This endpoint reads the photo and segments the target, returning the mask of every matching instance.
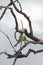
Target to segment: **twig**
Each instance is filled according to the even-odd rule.
[[[1,16],[0,17],[0,21],[2,19],[6,12],[7,8],[8,8],[10,3],[5,7],[1,6],[0,5],[1,8],[5,8]]]
[[[12,14],[15,20],[16,26],[17,31],[18,29],[18,22],[16,16],[11,8],[10,9]]]
[[[9,54],[5,51],[6,52],[1,52],[0,55],[3,54],[7,55],[8,56],[7,59],[10,55],[11,56],[13,55]]]
[[[9,36],[0,29],[0,33],[1,32],[5,35],[9,42],[12,48],[16,51],[12,44],[11,40],[10,40]]]
[[[29,50],[29,51],[34,53],[35,54],[42,52],[43,52],[43,49],[35,51],[36,50],[30,49]]]
[[[20,42],[18,40],[17,42],[14,46],[14,47],[18,45]]]
[[[15,65],[17,58],[17,56],[14,60],[13,64],[11,65]]]
[[[6,7],[4,10],[4,11],[1,16],[0,19],[1,20],[5,13],[7,9]]]
[[[22,7],[20,2],[18,1],[20,0],[17,0],[17,3],[19,3],[20,9],[20,11],[22,11]]]

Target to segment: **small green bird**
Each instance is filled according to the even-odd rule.
[[[26,36],[22,35],[20,35],[18,41],[19,42],[25,41],[23,42],[26,43]]]
[[[26,36],[23,36],[23,40],[26,41]]]
[[[26,36],[23,36],[23,40],[25,44],[26,42]]]
[[[20,35],[18,41],[21,42],[22,40],[22,35]]]

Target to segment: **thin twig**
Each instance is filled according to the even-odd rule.
[[[8,8],[10,3],[5,7],[1,6],[0,5],[1,8],[5,8],[1,16],[0,17],[0,21],[2,19],[6,12],[7,8]]]
[[[13,46],[15,47],[20,43],[18,40],[17,43]]]
[[[0,29],[0,33],[1,32],[5,35],[9,42],[12,48],[16,51],[12,44],[12,43],[8,35]]]
[[[3,54],[7,55],[8,57],[13,55],[9,54],[5,51],[6,52],[1,52],[0,55]]]
[[[17,58],[17,56],[14,60],[13,64],[11,65],[15,65]]]
[[[29,51],[34,53],[35,54],[42,52],[43,52],[43,49],[35,51],[36,50],[30,49],[29,50]]]
[[[18,29],[18,22],[15,14],[12,9],[10,9],[13,16],[15,20],[16,26],[17,31]]]
[[[7,9],[8,8],[5,8],[0,18],[0,20],[1,20],[5,13]]]
[[[18,1],[20,0],[17,0],[17,3],[19,3],[20,9],[20,11],[22,11],[22,7],[20,2]]]

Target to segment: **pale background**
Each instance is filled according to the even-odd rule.
[[[20,0],[22,7],[23,11],[30,17],[31,21],[34,34],[36,36],[43,40],[43,0]],[[2,19],[1,21],[0,19],[0,29],[6,33],[7,33],[7,34],[10,38],[13,44],[15,43],[14,34],[14,32],[15,28],[14,30],[15,26],[15,22],[13,17],[11,13],[10,14],[10,10],[7,10],[6,13]],[[35,55],[32,53],[26,58],[25,58],[17,60],[17,61],[15,65],[43,65],[43,53],[40,53]],[[5,50],[10,53],[13,53],[13,50],[9,43],[9,42],[5,36],[0,32],[0,53],[1,51],[5,51]],[[29,33],[28,24],[26,21],[28,21],[26,19],[16,12],[15,11],[14,9],[15,15],[16,13],[19,23],[18,21],[20,30],[21,28],[21,22],[20,22],[22,19],[23,23],[25,29],[26,27]],[[0,54],[0,65],[12,65],[13,61],[11,58],[10,60],[6,58],[6,56],[2,54],[1,56]],[[33,45],[30,44],[29,48],[36,49],[37,50],[38,49],[42,49],[43,47],[43,46],[39,45],[35,45],[31,44]],[[9,0],[0,0],[0,6],[2,5],[6,5],[11,1]],[[1,13],[4,11],[2,10],[0,10],[0,15],[1,17]],[[26,49],[25,49],[24,53],[28,50]],[[25,20],[24,21],[24,19],[25,19]],[[28,47],[27,46],[27,48],[28,48]],[[18,48],[17,47],[17,49],[18,49]]]

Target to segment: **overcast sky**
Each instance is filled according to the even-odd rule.
[[[22,6],[23,12],[24,12],[30,17],[32,25],[34,35],[38,37],[43,40],[43,0],[20,0]],[[15,22],[13,17],[11,13],[10,14],[10,10],[7,10],[6,13],[2,19],[1,21],[0,19],[0,29],[6,33],[10,38],[13,44],[15,43],[14,34],[14,32],[15,28],[14,30],[15,26]],[[23,59],[25,58],[17,60],[16,65],[21,65],[19,64],[24,65],[43,65],[43,53],[38,54],[34,55],[32,52],[28,57],[28,58]],[[10,53],[13,53],[13,50],[9,43],[9,42],[5,36],[0,32],[0,53],[1,51],[5,51],[5,50]],[[20,30],[21,28],[21,22],[20,22],[22,19],[23,23],[24,29],[25,27],[28,31],[29,32],[28,22],[27,21],[23,16],[19,14],[14,10],[15,13],[19,22],[18,22]],[[4,55],[0,55],[0,65],[4,65],[2,64],[7,65],[12,65],[13,61],[12,59],[10,60],[6,59],[6,56]],[[36,49],[42,49],[43,47],[43,46],[39,45],[30,45],[29,48]],[[6,5],[5,6],[11,1],[9,0],[0,0],[0,6],[2,5]],[[2,10],[0,10],[0,17],[2,13],[4,9]],[[26,52],[27,50],[28,48],[28,46],[26,50],[25,48],[26,51],[23,52]]]

